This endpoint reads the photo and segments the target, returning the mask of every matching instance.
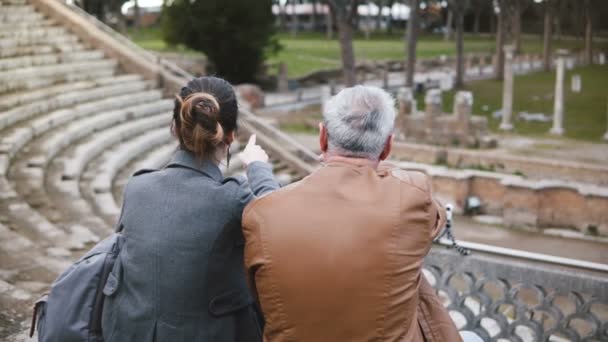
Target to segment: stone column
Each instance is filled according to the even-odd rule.
[[[568,55],[568,50],[559,49],[556,54],[557,55],[556,64],[556,80],[555,89],[554,102],[553,125],[550,131],[550,134],[557,135],[563,135],[564,131],[563,127],[564,105],[564,79],[566,58]]]
[[[326,104],[330,99],[332,96],[331,91],[331,87],[327,85],[323,85],[321,88],[321,105],[322,113],[324,113]]]
[[[441,89],[430,89],[426,92],[425,99],[425,129],[427,136],[432,137],[433,133],[433,129],[435,117],[442,114],[442,104]]]
[[[461,135],[463,139],[467,139],[469,135],[470,129],[470,121],[471,111],[473,103],[473,94],[468,91],[458,91],[455,96],[453,108],[453,114],[458,122],[457,126],[459,129],[459,135]]]
[[[389,86],[389,73],[388,69],[382,69],[382,73],[383,89],[388,90]]]
[[[504,48],[505,57],[504,66],[503,97],[502,106],[502,120],[499,129],[508,131],[513,129],[512,121],[513,93],[513,84],[514,80],[513,69],[513,57],[514,47],[511,45],[505,45]]]
[[[608,103],[607,105],[607,127],[606,132],[603,137],[603,140],[607,142],[608,142]]]
[[[473,64],[473,62],[475,57],[474,54],[470,53],[469,53],[466,60],[466,63],[464,71],[464,76],[465,76],[472,70],[474,62]]]
[[[289,90],[288,83],[288,76],[287,65],[283,62],[282,61],[279,65],[279,70],[278,74],[277,87],[279,92],[286,92]]]
[[[484,74],[484,70],[486,66],[486,57],[485,55],[481,55],[478,62],[479,64],[479,75],[483,75]]]
[[[397,98],[399,110],[399,116],[405,116],[416,115],[417,111],[416,101],[413,95],[411,88],[401,87],[398,91]]]

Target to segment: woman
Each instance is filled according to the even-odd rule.
[[[180,147],[167,167],[159,171],[143,171],[135,174],[125,188],[123,209],[120,220],[125,238],[121,252],[104,290],[106,297],[102,322],[103,335],[106,342],[189,341],[261,341],[261,326],[254,301],[246,285],[243,262],[243,250],[244,242],[241,229],[242,209],[253,199],[280,187],[272,174],[267,155],[256,143],[253,135],[240,157],[247,166],[248,183],[234,178],[224,178],[218,166],[223,157],[230,159],[229,147],[236,137],[238,107],[236,97],[231,85],[222,79],[211,77],[193,79],[181,91],[175,102],[172,129],[179,141]]]

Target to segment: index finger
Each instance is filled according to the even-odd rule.
[[[248,144],[247,142],[247,146],[252,146],[256,144],[256,134],[252,134],[249,139]]]

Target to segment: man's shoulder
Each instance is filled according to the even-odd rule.
[[[429,181],[429,177],[424,173],[420,171],[416,170],[404,169],[394,165],[388,164],[382,166],[384,170],[383,171],[395,178],[399,180],[403,185],[417,188],[422,191],[426,192],[430,192],[431,190]]]

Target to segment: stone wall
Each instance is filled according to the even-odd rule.
[[[478,197],[482,204],[481,213],[502,216],[507,226],[550,228],[571,228],[583,232],[597,233],[608,237],[608,188],[587,184],[574,182],[533,180],[523,178],[519,176],[474,170],[457,170],[444,167],[406,162],[401,162],[399,166],[424,172],[431,177],[436,196],[445,202],[453,203],[457,212],[464,211],[466,200],[472,196]]]
[[[570,161],[499,154],[488,151],[479,151],[402,142],[396,142],[393,146],[392,156],[395,158],[419,163],[436,164],[445,164],[454,168],[465,168],[489,170],[506,173],[518,174],[527,178],[538,179],[543,179],[547,178],[595,184],[608,187],[608,167],[600,165]]]

